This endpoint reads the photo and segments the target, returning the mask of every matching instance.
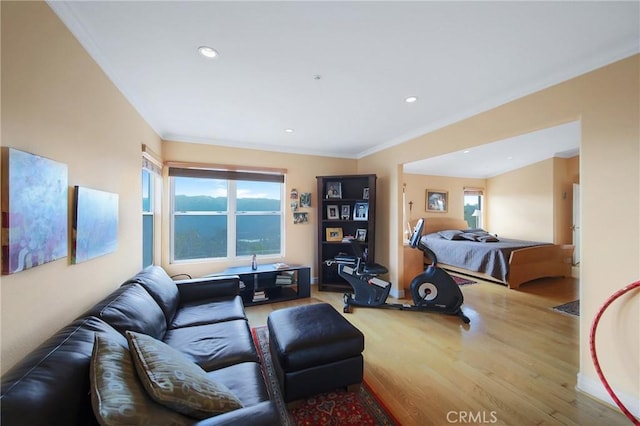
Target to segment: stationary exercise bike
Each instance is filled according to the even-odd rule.
[[[391,289],[391,283],[379,278],[379,276],[388,272],[387,268],[381,265],[367,262],[360,246],[354,239],[350,241],[355,257],[339,256],[329,262],[338,264],[338,274],[352,286],[355,294],[345,293],[344,298],[344,313],[351,313],[351,306],[417,311],[430,311],[445,314],[459,316],[465,324],[471,321],[462,311],[463,295],[459,287],[448,273],[437,266],[437,258],[434,252],[424,245],[420,240],[424,224],[424,219],[420,219],[416,225],[410,240],[410,247],[420,249],[432,262],[424,271],[412,280],[410,289],[414,305],[393,303],[385,303]]]

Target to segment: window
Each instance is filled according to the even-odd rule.
[[[153,174],[147,169],[142,169],[142,219],[143,223],[142,234],[143,267],[145,267],[153,264],[154,254],[154,236],[153,232],[154,228],[154,212],[153,208],[154,204],[154,183]]]
[[[161,179],[162,171],[162,162],[158,158],[147,146],[143,144],[142,149],[143,152],[142,157],[142,264],[143,268],[154,264],[158,253],[156,253],[157,241],[155,236],[159,229],[160,220],[159,205],[162,183]]]
[[[172,261],[176,262],[193,260],[248,257],[254,254],[261,256],[281,256],[283,252],[283,208],[284,174],[275,174],[182,168],[169,168],[172,192]]]
[[[470,228],[479,228],[483,227],[483,218],[482,214],[483,210],[483,189],[479,188],[464,188],[464,218]]]

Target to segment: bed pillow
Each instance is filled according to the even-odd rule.
[[[201,419],[231,411],[243,407],[239,399],[224,385],[210,378],[204,370],[177,350],[153,337],[130,331],[126,332],[134,364],[139,377],[148,394],[157,402],[185,415]]]
[[[472,232],[466,231],[460,234],[460,238],[465,239],[470,241],[487,242],[497,242],[499,241],[497,237],[483,230],[479,231]]]
[[[459,240],[464,239],[461,237],[462,231],[456,230],[444,230],[438,232],[438,235],[448,240]]]
[[[471,232],[463,232],[459,234],[460,239],[463,239],[471,241],[478,241],[478,239],[479,235],[475,233]]]
[[[113,339],[95,334],[95,338],[90,367],[91,401],[94,414],[101,425],[165,424],[174,426],[181,425],[191,425],[193,420],[153,401],[147,394],[136,373],[129,350]]]

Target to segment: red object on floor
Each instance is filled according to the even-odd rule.
[[[636,281],[619,290],[609,297],[597,313],[592,323],[590,333],[590,353],[597,373],[606,390],[614,401],[629,420],[636,426],[640,426],[640,422],[626,407],[619,399],[609,384],[602,371],[597,355],[595,346],[597,326],[604,312],[609,306],[612,303],[621,296],[634,289],[640,287],[640,281]]]

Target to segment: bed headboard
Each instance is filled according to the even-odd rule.
[[[427,217],[424,222],[423,235],[433,233],[444,230],[463,230],[469,228],[467,222],[463,219],[454,218],[450,217]]]

